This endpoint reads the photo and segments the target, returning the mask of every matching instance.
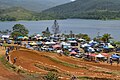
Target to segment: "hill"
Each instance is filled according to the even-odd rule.
[[[23,20],[34,20],[35,16],[36,13],[32,12],[22,8],[17,7],[13,7],[13,8],[4,9],[0,9],[0,21],[10,21]]]
[[[69,3],[58,6],[48,9],[44,11],[43,12],[43,13],[51,16],[52,14],[53,18],[61,18],[59,19],[64,18],[86,18],[90,19],[88,18],[93,19],[120,19],[120,0],[76,0],[76,1]]]
[[[31,11],[35,11],[39,12],[46,9],[59,5],[64,4],[68,2],[70,2],[70,0],[0,0],[0,7],[4,9],[6,8],[15,7],[22,7],[26,9]]]

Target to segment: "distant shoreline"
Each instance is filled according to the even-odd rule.
[[[7,20],[3,21],[0,20],[0,22],[12,22],[16,21],[14,22],[19,21],[41,21],[54,20],[67,20],[72,19],[72,20],[76,19],[87,20],[96,20],[109,21],[116,20],[120,20],[120,19],[105,19],[107,20],[101,19],[94,19],[90,18],[92,19],[82,18],[68,18],[64,19],[47,19],[35,20],[17,20],[11,21]]]

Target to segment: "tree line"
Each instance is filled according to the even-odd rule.
[[[13,38],[17,38],[19,36],[28,36],[29,32],[29,31],[24,25],[20,24],[15,24],[12,28],[12,30],[8,30],[8,29],[1,31],[0,30],[0,34],[5,35],[10,34]],[[60,36],[64,36],[66,38],[81,38],[87,40],[85,41],[90,41],[91,39],[88,34],[81,34],[83,33],[76,34],[72,33],[72,32],[71,30],[69,34],[64,34],[64,33]],[[113,39],[113,37],[111,36],[112,35],[107,33],[105,34],[100,37],[95,37],[94,40],[98,41],[99,40],[105,42],[109,42],[110,39]],[[49,30],[48,26],[45,32],[44,30],[43,33],[44,31],[43,36],[46,37],[50,37],[51,33]],[[57,29],[56,29],[57,31],[59,30]],[[55,34],[59,34],[57,33],[55,33]],[[54,27],[53,29],[55,30]],[[54,30],[53,32],[54,34]]]

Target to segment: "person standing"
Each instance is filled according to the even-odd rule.
[[[7,58],[7,62],[9,62],[9,55],[5,58]]]
[[[120,59],[118,57],[117,60],[117,65],[120,63]]]
[[[17,59],[16,56],[13,60],[13,64],[15,64]]]
[[[110,63],[112,66],[113,61],[111,57],[110,59]]]
[[[73,75],[71,78],[71,80],[77,80],[76,76]]]
[[[5,54],[7,58],[8,55],[8,51],[6,49],[6,53]]]

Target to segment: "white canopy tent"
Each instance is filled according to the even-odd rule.
[[[95,57],[101,58],[105,57],[101,54],[96,55]]]
[[[8,39],[10,36],[11,35],[2,35],[2,39]]]

